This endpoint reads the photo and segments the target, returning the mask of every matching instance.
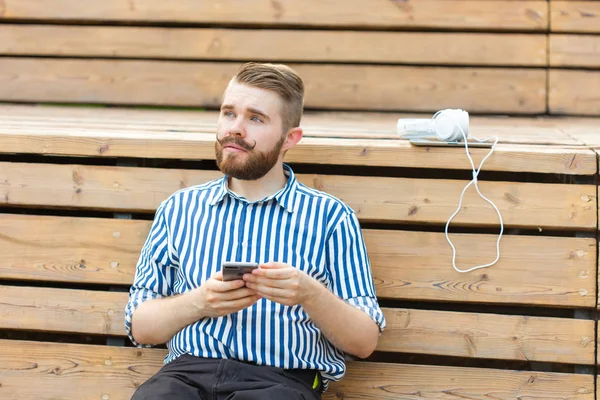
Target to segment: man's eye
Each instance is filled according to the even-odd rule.
[[[233,112],[229,111],[225,111],[224,110],[223,115],[227,117],[231,117],[234,116]]]
[[[250,119],[254,122],[261,123],[264,122],[258,117],[255,116]]]

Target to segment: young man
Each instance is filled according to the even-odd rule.
[[[126,329],[133,343],[141,347],[166,343],[169,350],[163,368],[136,391],[132,399],[213,399],[217,400],[274,399],[319,399],[329,382],[341,379],[345,372],[344,353],[364,358],[372,353],[385,326],[385,320],[375,296],[369,262],[357,217],[349,207],[332,196],[307,187],[297,181],[290,167],[283,162],[284,153],[294,147],[302,137],[300,123],[303,106],[304,84],[294,71],[283,65],[249,63],[242,66],[225,91],[218,121],[215,148],[217,165],[224,174],[223,178],[176,192],[158,207],[152,227],[140,256],[126,311]],[[260,263],[260,267],[239,280],[223,281],[222,264],[229,261]]]

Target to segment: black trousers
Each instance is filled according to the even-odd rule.
[[[286,370],[279,368],[243,363],[235,360],[198,358],[190,355],[182,355],[174,361],[164,366],[152,377],[139,387],[133,396],[131,400],[169,400],[173,399],[196,400],[309,400],[321,399],[322,383],[319,375],[313,370]],[[318,376],[318,387],[313,390],[314,377]]]

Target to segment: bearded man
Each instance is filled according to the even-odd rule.
[[[376,299],[369,260],[358,220],[352,209],[334,196],[308,187],[297,181],[290,166],[283,162],[285,153],[302,139],[300,124],[303,111],[304,83],[294,70],[284,65],[249,63],[242,65],[225,90],[218,120],[215,148],[217,165],[224,176],[213,181],[178,191],[160,204],[140,255],[126,310],[125,327],[132,342],[140,347],[166,343],[168,350],[164,366],[135,392],[133,399],[209,399],[220,400],[319,399],[330,382],[340,380],[346,371],[345,354],[363,358],[373,353],[386,321]],[[232,262],[256,262],[260,267],[236,280],[223,280],[222,265]]]

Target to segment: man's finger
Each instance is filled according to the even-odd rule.
[[[256,269],[252,271],[252,275],[266,277],[272,279],[286,279],[292,276],[294,271],[291,267],[279,268],[274,269],[264,268],[261,267],[260,269]]]
[[[240,299],[247,297],[255,296],[256,292],[252,289],[246,287],[234,290],[223,293],[221,295],[224,301],[228,301]]]
[[[250,283],[248,283],[248,287],[252,289],[259,295],[274,301],[279,298],[286,298],[290,295],[285,289]]]
[[[286,286],[287,277],[281,278],[274,277],[270,276],[259,276],[252,274],[253,275],[248,274],[248,276],[245,276],[244,279],[246,282],[246,286],[250,287],[248,284],[250,283],[256,285],[261,285],[267,287],[282,288]]]
[[[260,268],[269,269],[282,269],[290,267],[287,264],[278,262],[267,262],[269,263],[260,264]]]
[[[239,310],[241,309],[249,306],[260,300],[261,296],[257,295],[253,295],[253,296],[244,297],[239,299],[223,302],[223,308]]]
[[[215,280],[214,284],[210,286],[212,286],[212,290],[216,292],[226,292],[238,289],[243,287],[245,284],[243,280],[223,281]]]

